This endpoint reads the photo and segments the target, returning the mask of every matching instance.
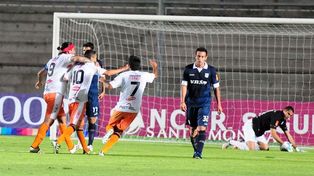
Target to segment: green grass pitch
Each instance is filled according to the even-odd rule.
[[[116,144],[108,154],[103,157],[98,156],[98,152],[101,146],[101,140],[95,140],[94,149],[96,153],[91,155],[83,155],[81,150],[75,154],[69,154],[64,143],[59,154],[53,154],[49,138],[46,138],[41,145],[42,153],[38,154],[29,153],[28,149],[34,137],[0,136],[0,176],[26,175],[57,176],[65,176],[69,175],[78,176],[95,176],[99,175],[118,176],[123,175],[127,176],[131,175],[138,176],[157,176],[161,175],[168,176],[174,175],[183,176],[197,176],[206,175],[221,176],[294,176],[298,175],[307,176],[314,176],[314,151],[310,149],[303,153],[294,153],[280,152],[277,147],[271,148],[271,151],[265,152],[248,152],[229,149],[222,151],[219,144],[206,143],[203,154],[203,160],[197,160],[192,158],[192,149],[189,143],[132,142],[128,141],[121,141]]]

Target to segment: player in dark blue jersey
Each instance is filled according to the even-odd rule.
[[[196,49],[195,54],[195,62],[192,64],[186,66],[183,75],[183,79],[181,85],[181,100],[180,107],[182,111],[186,112],[186,124],[190,126],[190,137],[194,152],[193,158],[200,159],[202,158],[202,152],[206,138],[206,130],[208,122],[210,115],[211,93],[211,89],[213,88],[217,103],[217,109],[218,113],[222,112],[219,84],[219,78],[215,68],[212,66],[207,64],[206,61],[208,57],[208,53],[206,49],[202,47]]]

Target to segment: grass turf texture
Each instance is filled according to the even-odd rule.
[[[68,154],[65,143],[64,142],[59,154],[53,154],[51,143],[47,137],[41,145],[42,153],[40,154],[29,153],[28,148],[35,137],[4,136],[0,136],[0,176],[27,175],[50,175],[57,176],[61,175],[86,176],[109,175],[115,176],[122,175],[146,176],[149,175],[163,175],[167,176],[171,175],[188,176],[212,175],[233,176],[237,175],[246,176],[260,176],[276,176],[280,175],[289,176],[293,176],[300,175],[305,176],[309,175],[313,176],[314,151],[309,149],[304,153],[294,153],[280,152],[277,147],[273,148],[267,152],[248,152],[229,149],[225,150],[221,150],[221,145],[206,143],[202,160],[197,160],[192,158],[192,147],[186,143],[167,143],[139,142],[121,141],[116,144],[106,156],[102,157],[98,156],[98,152],[101,147],[101,141],[96,139],[94,147],[96,154],[88,155],[83,155],[81,150],[74,154]]]

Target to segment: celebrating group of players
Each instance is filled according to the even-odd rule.
[[[102,69],[97,58],[97,54],[93,49],[93,43],[87,43],[83,45],[84,56],[75,55],[75,47],[73,43],[65,42],[58,48],[59,52],[58,56],[50,59],[43,69],[38,72],[38,80],[35,86],[37,89],[42,86],[44,77],[46,76],[44,92],[44,99],[47,103],[47,107],[44,121],[38,130],[38,132],[30,148],[30,153],[36,153],[40,152],[39,146],[44,138],[49,127],[53,124],[55,120],[58,120],[61,134],[57,141],[53,141],[54,151],[57,154],[61,144],[65,140],[70,153],[74,153],[78,150],[80,145],[74,145],[71,139],[72,132],[76,131],[79,140],[84,154],[89,154],[93,148],[92,145],[94,137],[96,126],[95,122],[98,115],[99,105],[98,99],[104,98],[104,91],[98,96],[98,85],[99,79],[105,80],[105,75],[110,76],[123,72],[112,81],[108,83],[104,83],[104,87],[109,89],[121,87],[120,98],[106,128],[107,132],[103,139],[104,145],[99,154],[103,156],[118,140],[125,129],[129,126],[136,116],[139,111],[144,90],[147,82],[151,83],[157,76],[157,62],[153,60],[149,61],[153,69],[153,73],[141,72],[139,70],[141,66],[140,58],[130,55],[128,64],[118,69],[110,70]],[[84,136],[83,129],[85,116],[87,116],[89,124],[88,128],[89,134],[89,141],[87,145]],[[63,99],[68,99],[68,122],[63,107]]]
[[[97,54],[92,43],[87,43],[83,45],[84,56],[75,55],[75,45],[69,42],[64,42],[61,47],[58,47],[59,55],[49,60],[45,67],[38,72],[38,80],[35,86],[37,89],[43,85],[43,80],[46,75],[46,79],[44,93],[44,99],[47,104],[45,119],[41,126],[39,127],[38,132],[30,148],[30,152],[37,154],[40,150],[39,146],[44,138],[47,131],[54,121],[58,119],[61,135],[57,141],[53,142],[54,148],[54,152],[57,154],[61,144],[65,140],[70,153],[74,153],[79,149],[78,145],[74,145],[70,136],[75,130],[76,132],[84,153],[89,154],[93,148],[92,146],[96,127],[95,123],[98,115],[99,106],[98,99],[103,98],[105,92],[98,93],[99,78],[105,80],[105,75],[109,76],[119,74],[113,81],[103,83],[105,89],[121,88],[119,100],[117,103],[106,127],[106,133],[102,141],[104,145],[98,154],[102,156],[107,153],[112,146],[118,141],[122,134],[129,126],[135,118],[140,109],[142,100],[142,96],[147,83],[152,83],[158,74],[157,61],[149,60],[152,67],[153,73],[139,71],[141,67],[141,61],[139,57],[131,55],[128,59],[128,64],[118,69],[110,70],[103,69],[97,59]],[[195,62],[186,66],[183,73],[183,77],[181,85],[180,109],[186,113],[186,124],[190,126],[190,137],[193,149],[193,158],[198,159],[202,159],[202,152],[206,138],[206,133],[209,117],[210,119],[211,91],[213,87],[217,103],[217,109],[218,113],[222,112],[219,84],[219,77],[214,67],[206,63],[209,54],[205,48],[201,47],[196,49],[195,54]],[[283,110],[266,112],[257,117],[252,119],[245,123],[243,127],[244,135],[244,142],[234,141],[230,141],[222,147],[226,148],[231,145],[244,150],[268,150],[268,145],[264,135],[265,131],[271,130],[272,137],[280,144],[284,143],[277,134],[276,129],[279,126],[284,132],[288,140],[297,151],[301,151],[296,145],[293,138],[288,131],[286,124],[286,120],[293,116],[295,110],[290,106],[286,106]],[[89,143],[86,143],[83,132],[84,122],[85,115],[88,119]],[[68,122],[63,109],[63,100],[65,97],[69,103]]]

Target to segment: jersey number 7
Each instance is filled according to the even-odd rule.
[[[135,85],[135,87],[133,91],[130,96],[134,96],[138,89],[140,85],[140,82],[137,82],[133,81],[132,80],[131,85]]]

